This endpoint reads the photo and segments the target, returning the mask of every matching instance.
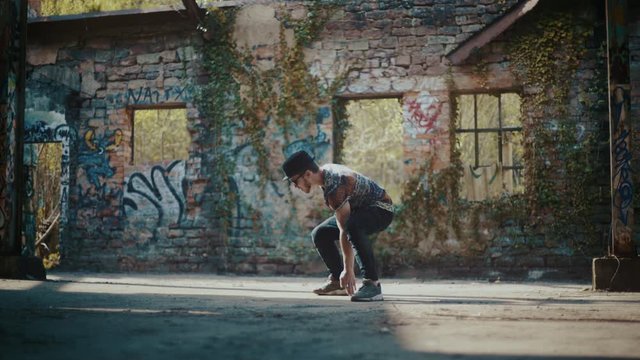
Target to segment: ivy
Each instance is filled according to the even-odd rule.
[[[514,73],[525,87],[537,90],[524,98],[522,111],[531,117],[524,127],[525,143],[525,160],[528,164],[525,175],[527,204],[532,216],[530,222],[534,225],[546,225],[551,238],[560,239],[575,238],[577,233],[583,232],[592,236],[583,243],[574,243],[574,247],[581,249],[586,245],[593,244],[597,235],[592,220],[592,206],[602,200],[590,185],[596,184],[594,164],[598,162],[597,141],[594,132],[599,129],[589,128],[590,124],[597,123],[592,117],[593,107],[587,108],[583,115],[570,110],[570,99],[581,94],[572,93],[572,87],[580,92],[593,91],[592,85],[585,89],[573,79],[586,52],[585,42],[592,34],[592,24],[587,24],[572,11],[550,10],[538,13],[531,21],[531,25],[522,29],[508,49]],[[596,74],[595,80],[601,78],[600,74]]]
[[[284,15],[280,22],[280,35],[273,68],[266,70],[258,68],[252,49],[238,49],[232,35],[235,21],[239,8],[214,8],[208,11],[205,23],[200,25],[201,31],[214,35],[205,37],[203,64],[209,77],[207,82],[201,86],[196,96],[196,103],[208,121],[206,130],[212,141],[213,156],[208,160],[216,167],[211,169],[212,178],[210,186],[218,195],[214,205],[214,215],[221,219],[225,235],[230,225],[231,212],[238,200],[231,182],[236,168],[235,153],[238,145],[233,140],[238,139],[252,147],[256,154],[262,197],[266,184],[275,176],[270,173],[269,161],[270,151],[267,147],[267,131],[274,126],[285,136],[285,143],[290,142],[289,136],[294,125],[309,126],[320,106],[330,103],[346,78],[347,69],[328,84],[321,82],[318,77],[312,74],[304,59],[304,49],[316,38],[336,9],[335,2],[323,1],[307,5],[305,18],[297,20],[291,19],[285,4],[279,9]],[[294,29],[294,41],[291,45],[287,43],[286,35],[287,29]],[[258,210],[252,208],[251,213],[254,220],[254,228],[261,216]]]
[[[509,195],[477,202],[460,199],[459,190],[463,170],[455,135],[455,121],[451,120],[449,129],[450,155],[450,166],[435,173],[428,159],[413,178],[407,182],[393,229],[377,238],[382,244],[378,248],[384,271],[391,272],[400,267],[420,266],[441,251],[444,242],[453,235],[465,244],[461,250],[469,255],[486,255],[491,238],[482,241],[481,223],[493,232],[490,237],[515,231],[524,236],[534,237],[543,234],[550,243],[562,241],[569,244],[574,250],[583,251],[593,246],[599,236],[592,221],[594,204],[604,203],[603,194],[593,190],[592,185],[596,183],[596,165],[599,160],[596,120],[593,118],[603,106],[603,75],[597,72],[590,83],[582,84],[573,79],[585,54],[585,42],[592,34],[593,24],[585,24],[573,11],[552,9],[533,15],[514,35],[507,50],[512,71],[526,90],[521,108],[525,143],[525,193],[521,195]],[[486,63],[479,60],[472,70],[484,88],[487,84]],[[576,96],[581,97],[585,106],[579,117],[570,108],[570,99]],[[420,248],[420,241],[426,241],[432,246],[430,254]],[[450,89],[455,89],[450,70],[446,79]],[[601,49],[598,53],[598,62],[605,58]]]
[[[235,44],[231,36],[236,14],[236,9],[232,8],[209,10],[207,14],[205,28],[215,34],[205,44],[203,56],[203,65],[209,77],[209,81],[199,86],[195,96],[195,102],[207,121],[204,125],[203,133],[207,134],[204,141],[210,141],[211,155],[206,161],[212,165],[209,190],[217,194],[214,204],[213,214],[221,221],[222,233],[225,237],[228,232],[236,198],[231,183],[236,164],[232,151],[233,128],[235,121],[241,114],[240,84],[233,75],[241,70],[242,65],[238,60]]]

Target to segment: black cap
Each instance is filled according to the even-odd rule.
[[[283,164],[282,168],[286,176],[282,180],[288,180],[292,177],[296,175],[300,174],[310,168],[310,167],[314,162],[314,158],[309,155],[306,151],[301,150],[296,152],[289,156]]]

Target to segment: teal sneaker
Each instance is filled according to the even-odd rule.
[[[351,301],[357,302],[378,301],[383,301],[383,296],[381,290],[381,286],[378,282],[377,286],[373,280],[364,279],[363,284],[358,290],[351,298]]]
[[[324,285],[312,291],[318,295],[324,295],[343,296],[347,295],[346,289],[342,288],[339,281],[334,279],[330,275],[328,279]]]

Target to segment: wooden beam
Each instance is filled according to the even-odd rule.
[[[190,18],[195,24],[199,24],[203,23],[204,17],[204,11],[198,5],[195,0],[182,0],[182,2]]]

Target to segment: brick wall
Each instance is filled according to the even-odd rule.
[[[300,148],[313,151],[321,163],[333,160],[333,122],[330,104],[318,104],[314,128],[292,128],[287,144],[273,123],[267,131],[266,145],[270,151],[270,169],[265,194],[261,194],[256,152],[241,134],[235,134],[237,168],[232,180],[238,196],[228,240],[224,244],[211,208],[218,195],[208,180],[217,169],[211,158],[212,147],[206,121],[193,103],[193,93],[207,77],[201,69],[202,41],[190,23],[178,20],[174,23],[108,26],[89,33],[56,34],[55,41],[34,39],[29,49],[29,89],[28,111],[33,133],[47,133],[62,125],[70,128],[68,211],[63,238],[63,265],[98,270],[226,271],[268,273],[313,273],[323,270],[307,233],[325,214],[319,192],[312,200],[291,190],[280,179],[279,166],[288,153]],[[451,92],[459,91],[517,88],[521,86],[510,71],[506,50],[511,29],[480,50],[465,65],[449,66],[444,56],[467,38],[497,18],[516,1],[442,1],[418,0],[405,2],[389,1],[352,1],[339,10],[304,54],[312,72],[331,82],[348,64],[358,64],[339,96],[349,98],[400,96],[404,102],[404,127],[405,173],[412,174],[429,158],[435,172],[449,166],[449,124],[451,120]],[[480,240],[484,242],[484,252],[468,252],[468,243],[477,239],[432,239],[427,241],[447,241],[444,252],[424,254],[437,268],[513,268],[585,267],[591,254],[576,254],[570,242],[548,245],[544,234],[489,228]],[[192,140],[188,158],[141,166],[131,166],[131,109],[176,104],[186,107]],[[294,16],[306,16],[303,5],[288,2],[284,8],[262,4],[243,7],[238,14],[235,37],[239,45],[253,50],[260,68],[271,67],[278,38],[280,11],[287,11]],[[592,42],[572,84],[576,97],[580,83],[593,79],[599,44]],[[429,110],[424,121],[415,121],[412,104]],[[473,68],[477,60],[486,64],[486,74],[482,76]],[[574,117],[591,111],[576,104]],[[596,12],[584,11],[600,27]],[[534,113],[525,121],[547,121]],[[589,119],[599,119],[607,114],[590,114]],[[607,227],[606,214],[598,226]],[[526,251],[514,245],[526,242]],[[597,129],[594,124],[585,124],[586,129]],[[537,90],[524,88],[523,95]]]

